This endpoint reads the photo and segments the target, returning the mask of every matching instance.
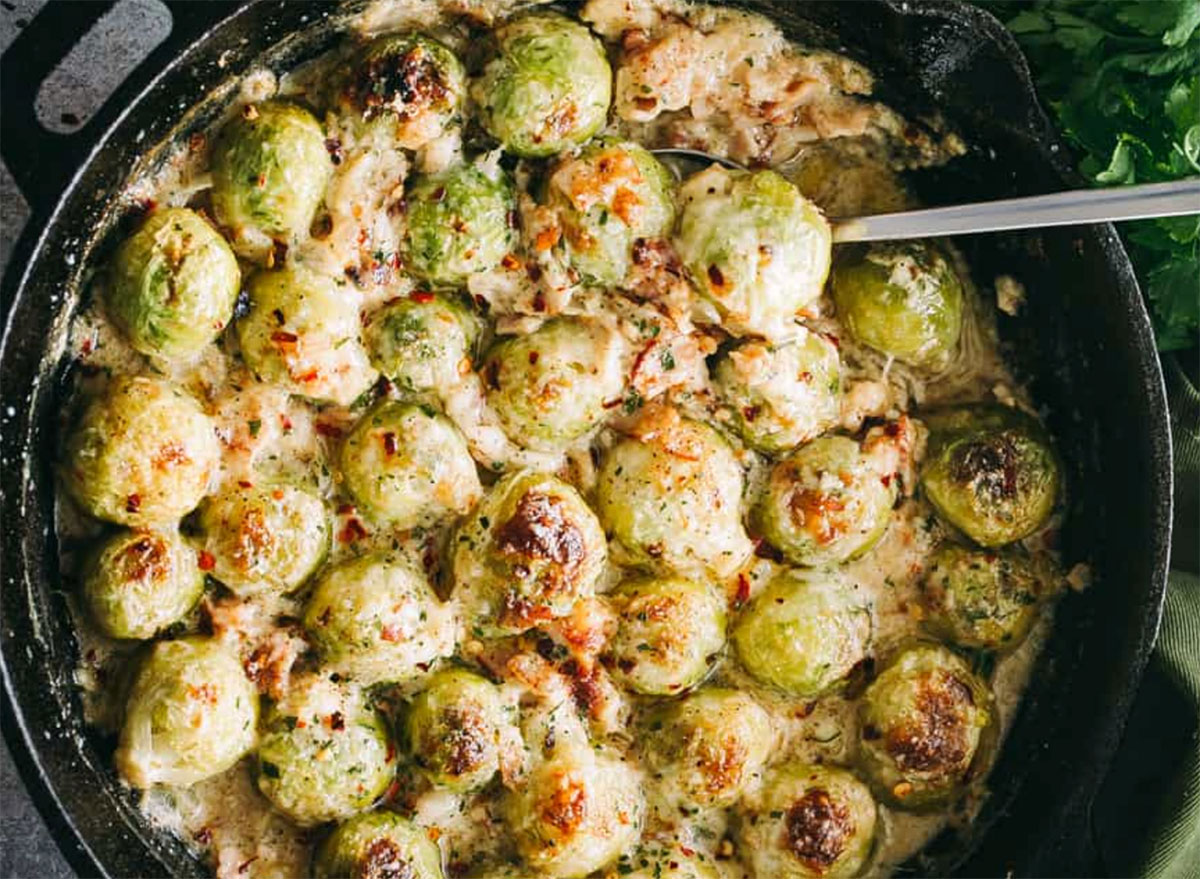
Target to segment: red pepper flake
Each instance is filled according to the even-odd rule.
[[[889,487],[892,479],[892,474],[885,474],[880,477],[882,483],[885,487]]]
[[[136,513],[140,510],[141,499],[139,494],[134,493],[127,496],[125,510],[129,513]]]
[[[901,431],[901,428],[899,422],[893,421],[887,423],[884,427],[884,431],[886,435],[893,438],[899,435]]]
[[[412,291],[409,298],[413,301],[419,304],[427,304],[433,301],[435,297],[432,292],[424,290]]]
[[[340,515],[346,515],[353,514],[356,509],[355,505],[351,503],[342,503],[337,507],[336,512]]]
[[[319,370],[313,369],[299,376],[298,380],[305,383],[310,383],[317,380],[319,377]]]
[[[337,438],[342,436],[343,432],[341,428],[327,422],[317,421],[315,425],[315,430],[319,435],[330,438]]]
[[[397,441],[395,432],[388,431],[384,433],[382,440],[385,453],[388,457],[394,456],[397,451]]]
[[[710,283],[715,287],[720,288],[725,285],[725,280],[723,274],[717,265],[711,264],[708,268],[707,273]]]
[[[281,413],[280,418],[281,426],[285,433],[292,431],[294,426],[293,423],[288,415]]]
[[[285,492],[281,489],[274,489],[271,494],[272,498],[277,501],[282,501],[285,496]]]
[[[270,341],[278,345],[293,345],[298,342],[298,336],[294,333],[282,330],[277,330],[270,335]]]
[[[83,356],[87,356],[93,351],[94,343],[92,338],[88,337],[83,340],[80,347],[80,354]]]
[[[534,311],[540,313],[545,311],[546,307],[544,296],[540,290],[535,295],[532,303]]]
[[[350,543],[367,537],[368,533],[362,523],[358,518],[349,518],[339,535],[339,540],[344,543]]]
[[[247,480],[238,480],[238,486],[244,489],[248,489],[253,487],[251,482]]]
[[[738,573],[737,588],[734,600],[734,608],[740,608],[750,599],[750,583],[749,579],[745,573]]]
[[[536,365],[539,359],[539,352],[535,351],[531,351],[528,356],[529,363],[532,365]]]
[[[203,827],[192,834],[192,839],[202,846],[206,846],[210,844],[212,840],[212,831],[207,827]]]
[[[238,874],[244,874],[252,863],[258,860],[259,856],[255,855],[239,865],[237,869]]]
[[[199,553],[199,568],[203,571],[210,571],[214,569],[216,561],[215,556],[206,550]]]
[[[395,747],[393,742],[389,740],[387,746],[385,762],[391,763],[395,757]]]

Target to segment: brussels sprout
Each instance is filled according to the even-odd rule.
[[[714,860],[703,852],[684,848],[678,845],[665,845],[650,843],[631,855],[622,856],[617,867],[617,874],[624,879],[720,879]]]
[[[860,703],[860,749],[864,766],[879,796],[893,805],[909,810],[944,805],[961,791],[993,717],[992,698],[987,687],[956,654],[941,646],[917,645],[898,654],[870,685]]]
[[[317,208],[321,202],[333,168],[320,123],[307,111],[292,104],[272,102],[249,106],[222,129],[214,144],[211,166],[213,180],[212,201],[218,223],[232,230],[235,241],[261,236],[286,242],[307,234]]]
[[[353,428],[340,449],[339,464],[345,487],[364,512],[373,519],[403,529],[429,523],[468,511],[480,498],[482,490],[474,462],[464,438],[452,422],[419,406],[385,400],[367,412]]]
[[[876,827],[877,809],[869,789],[850,772],[836,767],[798,763],[790,763],[771,769],[764,783],[764,789],[749,803],[740,825],[740,841],[755,876],[777,879],[839,879],[857,876],[869,857]]]
[[[341,82],[335,102],[342,115],[360,119],[368,126],[386,135],[402,148],[416,150],[440,136],[459,114],[466,86],[466,77],[462,64],[450,49],[433,38],[420,34],[382,36],[369,44],[356,59]]]
[[[223,238],[199,214],[184,208],[169,208],[154,213],[140,228],[120,245],[113,260],[111,279],[106,289],[107,313],[136,351],[168,360],[186,360],[196,355],[222,332],[231,318],[240,286],[240,272],[235,256]]]
[[[326,557],[330,540],[330,523],[324,503],[308,491],[288,485],[254,486],[238,484],[207,500],[201,507],[198,522],[203,535],[203,548],[211,559],[211,573],[227,587],[240,595],[246,596],[268,592],[286,593],[302,585]]]
[[[855,593],[855,585],[833,571],[813,573],[793,570],[777,575],[742,614],[735,624],[731,637],[739,658],[745,668],[755,679],[803,698],[818,696],[837,686],[868,653],[872,634],[871,608]]]
[[[681,700],[662,703],[652,709],[645,721],[644,760],[654,779],[663,785],[664,791],[682,805],[695,808],[731,806],[761,774],[775,745],[775,737],[769,714],[745,692],[710,688],[690,694]]]
[[[677,694],[695,685],[706,675],[725,644],[725,600],[710,584],[679,578],[642,578],[625,582],[609,595],[618,615],[618,628],[608,647],[606,656],[614,678],[637,692],[652,695]]]
[[[855,248],[840,256],[833,269],[832,292],[839,318],[858,341],[910,365],[934,367],[948,360],[957,344],[962,325],[963,291],[961,282],[945,255],[933,244],[922,242],[872,244],[864,248]]]
[[[148,639],[183,618],[203,594],[204,581],[195,550],[184,541],[176,531],[139,530],[119,532],[103,542],[84,573],[83,594],[93,620],[104,634],[117,639]]]
[[[213,422],[192,397],[165,380],[140,376],[115,378],[104,394],[89,403],[68,439],[62,477],[69,494],[90,514],[101,519],[132,526],[152,526],[173,523],[197,506],[208,490],[209,482],[219,466],[221,453]]]
[[[321,844],[315,853],[312,872],[315,879],[444,879],[440,851],[424,829],[392,812],[377,811],[356,816],[340,824]]]
[[[797,313],[819,297],[830,268],[832,240],[830,227],[818,209],[804,198],[792,184],[773,171],[737,172],[714,166],[685,181],[680,192],[683,202],[677,242],[681,259],[701,293],[715,305],[723,325],[733,335],[762,335],[771,338],[791,333]]]
[[[616,332],[596,322],[577,318],[558,318],[547,323],[534,332],[505,339],[490,349],[482,368],[488,400],[510,438],[522,446],[542,450],[559,450],[587,433],[609,414],[606,405],[620,398],[624,383],[620,340]]]
[[[552,758],[535,767],[523,784],[509,794],[503,810],[521,856],[530,868],[565,879],[586,876],[611,864],[636,843],[640,834],[644,810],[639,773],[627,763],[583,745],[558,748]]]
[[[200,636],[155,643],[138,670],[129,693],[115,761],[119,773],[132,786],[144,789],[157,784],[187,786],[229,769],[254,746],[258,713],[258,693],[245,675],[237,658],[218,641]]]
[[[285,270],[257,272],[247,285],[251,305],[248,314],[237,322],[237,333],[244,359],[260,380],[277,384],[294,394],[347,406],[371,387],[377,377],[359,340],[359,313],[355,301],[338,289],[334,281],[294,265]]]
[[[671,411],[660,428],[642,433],[644,439],[628,438],[619,442],[607,453],[601,467],[596,491],[598,512],[606,528],[633,562],[664,573],[674,572],[722,578],[735,572],[753,551],[741,523],[740,506],[744,480],[742,470],[731,448],[715,430],[699,422],[680,418]]]
[[[278,702],[265,714],[258,752],[257,786],[278,810],[300,826],[311,826],[333,820],[341,820],[368,809],[386,791],[394,776],[394,759],[386,725],[361,690],[327,678],[312,676],[297,680]]]
[[[399,682],[415,677],[437,659],[454,652],[455,624],[452,608],[439,602],[424,575],[400,560],[379,553],[347,561],[325,572],[316,583],[304,613],[304,624],[323,659],[333,667],[366,685],[382,682]]]
[[[475,624],[490,636],[517,633],[568,613],[579,599],[591,596],[607,561],[607,543],[597,518],[575,489],[553,476],[534,472],[519,472],[503,477],[461,525],[453,539],[452,562],[455,591]]]
[[[761,341],[745,341],[732,348],[719,359],[714,372],[714,385],[724,402],[731,408],[734,425],[748,445],[767,454],[783,452],[814,438],[837,424],[840,416],[840,363],[836,346],[815,333],[805,331],[799,339],[775,345]]]
[[[487,271],[495,267],[516,245],[514,222],[516,204],[512,183],[503,171],[497,169],[492,176],[474,165],[462,164],[442,173],[414,177],[409,185],[406,198],[406,239],[408,266],[415,274],[429,282],[446,286],[462,285],[473,274]]]
[[[506,724],[505,708],[496,687],[486,679],[462,669],[450,669],[438,673],[411,704],[405,722],[407,738],[414,760],[433,784],[457,792],[470,792],[486,786],[499,768],[499,742],[502,729]]]
[[[997,406],[972,406],[931,414],[927,420],[930,430],[929,449],[920,475],[924,494],[942,517],[981,546],[993,547],[1017,541],[1037,531],[1046,523],[1058,499],[1061,470],[1050,440],[1042,426],[1035,419],[1018,410]]]
[[[373,365],[402,389],[411,392],[442,391],[458,383],[462,374],[470,370],[472,352],[480,334],[480,320],[458,300],[418,290],[409,297],[391,302],[373,314],[364,331],[364,340]]]
[[[648,151],[635,143],[606,140],[586,146],[578,155],[563,159],[553,171],[547,183],[547,204],[556,211],[561,229],[563,248],[571,263],[587,281],[604,285],[616,285],[624,279],[630,267],[634,242],[638,239],[667,236],[675,221],[674,180],[669,171]]]
[[[551,156],[587,141],[605,125],[612,94],[612,73],[603,46],[585,26],[554,13],[541,12],[514,18],[496,30],[497,53],[472,86],[472,96],[480,108],[482,125],[510,152],[525,157]]]
[[[765,539],[795,564],[815,567],[841,563],[865,553],[883,536],[889,523],[897,490],[894,480],[884,480],[868,461],[854,440],[839,435],[814,439],[778,463],[772,470],[765,489],[755,506],[754,517]]]

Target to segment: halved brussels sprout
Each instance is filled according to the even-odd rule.
[[[607,561],[607,544],[599,521],[575,489],[551,475],[533,472],[516,472],[500,480],[460,527],[452,540],[452,563],[455,593],[469,615],[470,622],[491,635],[515,634],[568,613],[579,599],[591,596]]]
[[[360,321],[357,304],[333,280],[296,265],[283,270],[256,272],[247,284],[251,310],[236,323],[238,338],[245,362],[262,381],[278,384],[291,393],[348,406],[378,379],[359,340]]]
[[[709,688],[690,694],[681,700],[662,703],[654,707],[646,718],[642,754],[652,778],[661,784],[668,796],[685,806],[695,808],[726,807],[732,805],[762,773],[775,746],[775,735],[768,713],[746,692]]]
[[[276,808],[297,824],[305,827],[346,818],[370,808],[389,786],[395,774],[393,751],[384,720],[358,688],[323,677],[313,676],[298,679],[265,716],[258,752],[257,784],[260,790]]]
[[[434,522],[468,511],[482,495],[482,487],[466,441],[451,421],[420,406],[384,400],[363,415],[345,439],[339,454],[339,465],[346,489],[364,512],[373,519],[401,529]]]
[[[860,754],[877,794],[895,807],[918,810],[942,805],[961,793],[993,717],[992,698],[988,688],[955,653],[938,645],[917,645],[898,654],[868,687],[860,703]]]
[[[680,191],[683,204],[677,241],[680,256],[701,293],[715,304],[724,328],[735,335],[759,335],[774,338],[790,334],[798,313],[819,297],[831,266],[832,230],[818,209],[784,178],[770,169],[753,172],[730,171],[715,165],[685,181]]]
[[[195,550],[175,531],[138,530],[119,532],[104,541],[86,569],[83,582],[83,595],[93,620],[104,634],[117,639],[148,639],[183,618],[203,595],[204,579]]]
[[[258,714],[258,694],[235,655],[216,640],[199,636],[155,643],[138,670],[126,701],[125,717],[114,759],[119,773],[132,786],[143,789],[156,785],[188,786],[230,768],[254,747]]]
[[[819,696],[836,687],[869,652],[872,634],[871,610],[850,581],[833,571],[813,572],[791,570],[776,576],[743,612],[735,624],[731,638],[743,666],[757,680],[803,698]]]
[[[223,238],[198,214],[185,208],[168,208],[154,212],[118,249],[114,257],[110,281],[105,291],[108,315],[136,351],[168,360],[183,360],[193,357],[218,336],[231,319],[240,287],[240,272],[235,256]]]
[[[910,365],[935,367],[947,361],[957,344],[962,325],[963,288],[954,268],[936,245],[915,241],[872,245],[852,249],[840,255],[833,268],[832,292],[839,318],[858,341]]]
[[[406,197],[406,239],[408,268],[426,281],[445,286],[460,286],[473,274],[487,271],[495,267],[516,244],[514,221],[516,205],[512,183],[504,172],[498,169],[491,174],[472,164],[461,164],[442,173],[415,177],[410,181]]]
[[[472,86],[472,96],[480,108],[482,125],[510,152],[525,157],[548,157],[585,142],[605,126],[612,95],[612,74],[603,45],[585,26],[556,13],[540,12],[514,18],[496,30],[497,53]]]
[[[762,791],[750,801],[740,825],[740,841],[755,876],[777,879],[847,879],[858,875],[870,855],[876,827],[877,807],[869,789],[850,772],[837,767],[789,762],[768,772]]]
[[[769,454],[785,451],[814,438],[837,424],[840,416],[840,363],[837,347],[817,333],[805,331],[798,339],[778,344],[755,340],[740,343],[721,356],[713,375],[715,389],[732,411],[734,424],[747,444],[760,451]]]
[[[618,629],[608,645],[606,656],[614,678],[637,692],[652,695],[678,694],[698,683],[708,672],[724,646],[726,618],[724,596],[707,583],[680,578],[640,578],[625,582],[609,595],[618,616]]]
[[[490,349],[482,368],[489,403],[511,439],[524,447],[543,450],[559,450],[588,432],[605,418],[613,401],[620,398],[624,383],[619,335],[600,323],[578,318],[561,318],[549,321],[534,332],[504,339]]]
[[[1050,440],[1041,424],[1022,411],[1000,406],[981,405],[964,407],[931,414],[926,420],[931,432],[928,451],[920,477],[925,496],[945,520],[982,546],[993,547],[1017,541],[1037,531],[1046,523],[1058,499],[1061,470]]]
[[[766,487],[755,508],[754,517],[765,539],[795,564],[815,567],[842,563],[865,553],[883,536],[890,521],[897,490],[895,480],[885,480],[864,456],[857,442],[846,437],[830,436],[813,440],[779,462],[772,470]]]
[[[480,333],[480,322],[477,316],[456,298],[419,291],[405,298],[390,302],[373,314],[364,331],[364,341],[373,365],[384,375],[404,390],[412,392],[443,391],[459,382],[461,376],[470,370],[472,353]]]
[[[322,126],[309,112],[291,103],[269,102],[250,106],[224,126],[216,139],[211,160],[213,206],[218,222],[232,231],[235,242],[261,244],[253,239],[261,237],[287,242],[307,234],[333,169]]]
[[[193,398],[166,380],[137,376],[114,379],[103,394],[89,403],[67,441],[62,477],[69,493],[91,516],[135,527],[172,524],[197,506],[207,492],[210,480],[219,468],[221,450],[214,423]]]
[[[674,179],[666,168],[646,149],[634,143],[606,140],[587,145],[578,155],[564,158],[552,172],[547,183],[547,204],[557,212],[563,248],[570,262],[586,280],[597,284],[617,285],[626,277],[631,263],[633,246],[636,239],[667,236],[675,221]]]
[[[493,684],[481,676],[462,669],[448,669],[435,675],[424,690],[413,700],[405,720],[405,732],[414,761],[434,785],[458,792],[469,792],[483,788],[499,769],[499,747],[501,730],[509,722],[499,692]]]
[[[232,591],[244,596],[268,592],[287,593],[302,585],[323,561],[329,548],[331,527],[324,503],[308,491],[289,485],[252,485],[238,484],[207,500],[201,507],[198,522],[203,534],[203,549],[211,557],[211,574]]]
[[[703,852],[676,845],[667,845],[651,842],[633,854],[622,856],[617,867],[617,874],[624,879],[720,879],[714,859]]]
[[[340,824],[320,845],[315,852],[312,871],[315,879],[444,879],[439,848],[429,837],[427,831],[393,812],[381,810],[355,816]]]

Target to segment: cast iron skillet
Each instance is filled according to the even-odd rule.
[[[211,120],[230,92],[229,80],[262,62],[278,70],[323,51],[338,38],[333,6],[310,2],[200,3],[171,0],[175,30],[80,134],[66,139],[40,130],[32,112],[35,86],[107,4],[54,4],[36,18],[3,58],[2,154],[34,210],[2,282],[7,324],[0,354],[3,486],[2,522],[4,731],[28,785],[69,860],[82,875],[205,875],[180,842],[147,826],[111,769],[112,741],[84,727],[71,681],[77,652],[56,569],[52,513],[55,415],[62,404],[64,331],[84,285],[85,267],[103,258],[121,218],[111,196],[126,180],[161,161],[165,148]],[[1171,508],[1170,442],[1161,374],[1136,280],[1111,225],[960,239],[979,282],[1006,271],[1027,282],[1031,297],[1019,319],[1003,318],[1001,332],[1014,360],[1045,406],[1068,469],[1071,509],[1060,540],[1068,561],[1090,560],[1098,576],[1089,591],[1068,595],[1015,727],[992,775],[992,796],[966,836],[941,838],[910,870],[922,873],[1065,875],[1091,872],[1080,827],[1121,732],[1157,627],[1168,555]],[[969,6],[928,0],[857,2],[742,0],[776,19],[793,36],[865,59],[879,76],[882,98],[915,118],[936,105],[973,146],[970,155],[937,172],[923,172],[914,182],[928,204],[1045,192],[1076,184],[1062,147],[1037,105],[1020,51],[993,17]]]

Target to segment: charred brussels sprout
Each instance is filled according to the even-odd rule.
[[[499,769],[500,732],[508,722],[498,689],[483,677],[461,669],[450,669],[437,674],[411,704],[405,722],[405,731],[414,761],[434,785],[458,792],[470,792],[484,787]]]
[[[470,371],[472,354],[480,333],[480,322],[477,316],[456,298],[419,291],[409,297],[391,302],[373,314],[364,331],[364,341],[373,365],[384,375],[406,392],[442,392],[458,383],[462,375]]]
[[[66,443],[66,460],[62,475],[66,488],[86,512],[98,518],[132,526],[149,526],[173,523],[197,506],[207,492],[209,483],[219,465],[221,451],[212,419],[204,413],[193,398],[165,380],[148,377],[123,377],[114,379],[104,394],[89,403]]]
[[[426,830],[390,811],[376,811],[356,816],[340,824],[321,844],[315,852],[312,871],[315,879],[428,879],[444,879],[440,852]]]
[[[196,551],[174,531],[135,530],[120,532],[105,540],[87,567],[83,582],[83,594],[93,620],[104,634],[117,639],[148,639],[183,618],[201,597],[204,587],[204,576],[200,568]]]
[[[585,142],[604,126],[612,96],[612,74],[603,46],[585,26],[554,13],[543,12],[521,16],[506,23],[495,32],[497,51],[471,88],[475,102],[479,104],[483,126],[511,153],[528,157],[548,157]]]
[[[373,519],[401,529],[435,522],[467,511],[478,501],[482,491],[477,472],[465,440],[455,426],[446,418],[416,405],[384,401],[367,412],[351,430],[340,450],[339,461],[345,487],[364,512]]]
[[[927,420],[930,430],[929,446],[920,479],[926,497],[945,520],[982,546],[993,547],[1021,540],[1045,525],[1057,501],[1060,481],[1059,463],[1042,424],[1020,411],[999,406],[973,406],[931,414]]]
[[[736,623],[731,637],[742,665],[756,679],[799,697],[812,698],[835,688],[868,653],[872,634],[871,610],[856,593],[854,584],[833,571],[817,572],[788,571],[776,577],[742,614]]]
[[[723,326],[735,335],[753,334],[774,338],[791,333],[797,314],[819,296],[830,268],[832,241],[830,227],[818,209],[805,199],[791,183],[773,171],[737,172],[715,166],[688,179],[679,191],[683,202],[677,239],[679,254],[700,292],[715,305]]]
[[[625,879],[720,879],[713,858],[703,852],[676,845],[665,845],[651,842],[631,855],[622,856],[617,867],[617,874]]]
[[[384,721],[359,689],[321,677],[304,677],[294,682],[288,692],[265,714],[258,752],[257,786],[277,809],[301,827],[347,818],[368,808],[384,793],[395,775],[394,756]]]
[[[198,354],[222,332],[232,316],[240,285],[240,272],[236,259],[224,239],[199,215],[185,208],[168,208],[156,212],[117,249],[106,293],[107,313],[136,351],[170,361],[185,360]]]
[[[847,879],[858,875],[870,855],[876,826],[877,807],[869,789],[850,772],[831,766],[791,763],[774,768],[768,774],[762,790],[751,800],[741,823],[740,841],[756,876],[778,879]]]
[[[833,270],[832,292],[839,317],[857,341],[910,365],[935,367],[947,361],[955,349],[962,326],[963,292],[961,281],[945,255],[934,245],[922,242],[905,242],[856,248],[839,257]]]
[[[986,684],[972,673],[963,660],[947,649],[931,645],[918,645],[898,654],[868,687],[860,704],[860,750],[865,768],[879,796],[891,804],[907,810],[941,806],[961,793],[993,717],[992,698]]]
[[[578,600],[592,595],[607,560],[607,543],[597,518],[575,489],[553,476],[532,472],[518,472],[501,479],[458,529],[452,541],[452,567],[456,593],[470,616],[470,623],[491,634],[514,634],[568,613]]]
[[[192,637],[155,643],[138,670],[127,699],[125,717],[115,758],[120,775],[134,787],[145,789],[157,784],[188,786],[230,768],[254,746],[258,713],[258,694],[235,655],[214,639]]]
[[[543,450],[559,450],[587,433],[609,413],[605,405],[620,397],[624,382],[621,342],[617,333],[598,323],[577,318],[560,318],[548,322],[534,332],[501,340],[488,354],[482,368],[488,400],[510,438],[522,446]]]

